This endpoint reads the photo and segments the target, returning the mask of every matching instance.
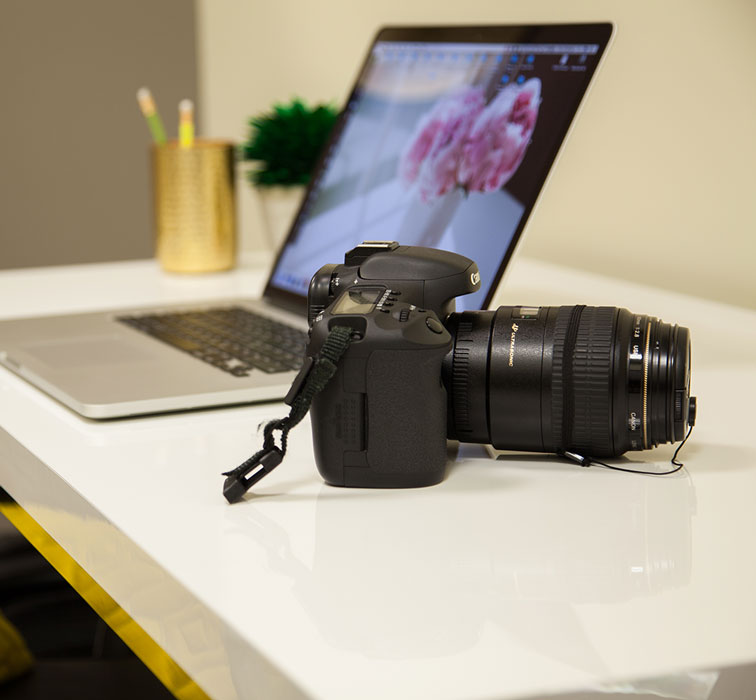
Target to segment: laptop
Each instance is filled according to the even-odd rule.
[[[403,245],[423,245],[457,252],[477,261],[483,281],[480,292],[457,299],[458,310],[488,307],[611,36],[612,25],[602,24],[462,27],[391,27],[380,30],[372,43],[350,95],[312,177],[299,212],[272,265],[263,298],[9,320],[0,322],[0,363],[87,418],[100,419],[281,399],[286,394],[301,362],[306,335],[306,296],[311,277],[323,264],[343,262],[344,253],[364,240],[397,240]]]

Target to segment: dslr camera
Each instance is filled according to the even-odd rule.
[[[444,478],[447,460],[446,439],[490,444],[498,449],[611,457],[681,440],[695,420],[696,399],[690,395],[690,335],[688,329],[615,307],[567,306],[556,307],[502,306],[495,310],[455,312],[455,297],[480,289],[480,275],[475,261],[451,252],[370,240],[346,253],[344,263],[324,265],[312,278],[308,295],[309,340],[306,355],[314,359],[334,326],[349,326],[352,339],[331,381],[314,397],[311,408],[314,450],[318,470],[328,484],[357,487],[416,487],[436,484]]]

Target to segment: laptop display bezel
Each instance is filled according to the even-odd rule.
[[[614,26],[609,22],[580,24],[535,24],[525,25],[385,27],[379,30],[370,45],[345,104],[351,103],[367,69],[373,49],[378,42],[479,43],[582,43],[598,44],[596,60],[584,74],[584,83],[572,109],[572,114],[555,140],[556,146],[543,165],[538,192],[530,202],[524,202],[525,209],[507,249],[499,263],[497,272],[491,282],[482,308],[487,308],[518,244],[552,167],[611,38]],[[333,144],[337,142],[348,120],[347,110],[343,109],[321,153],[303,197],[302,203],[295,217],[285,240],[277,252],[262,296],[268,301],[295,313],[306,314],[306,297],[274,285],[274,276],[286,247],[298,231],[309,198],[321,172],[327,163],[327,156]],[[343,259],[343,252],[332,263],[340,263]]]

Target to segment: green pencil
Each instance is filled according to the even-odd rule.
[[[162,121],[157,111],[153,97],[149,89],[144,86],[137,91],[137,99],[142,112],[146,120],[152,134],[153,139],[156,144],[161,145],[166,144],[166,136]]]

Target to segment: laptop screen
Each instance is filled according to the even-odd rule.
[[[454,251],[475,260],[481,272],[482,290],[456,300],[458,310],[484,308],[489,303],[611,34],[611,24],[519,27],[383,29],[377,36],[314,176],[296,221],[274,267],[266,293],[295,299],[305,297],[312,275],[324,264],[342,262],[344,253],[363,240],[395,240],[404,245],[422,245]]]

